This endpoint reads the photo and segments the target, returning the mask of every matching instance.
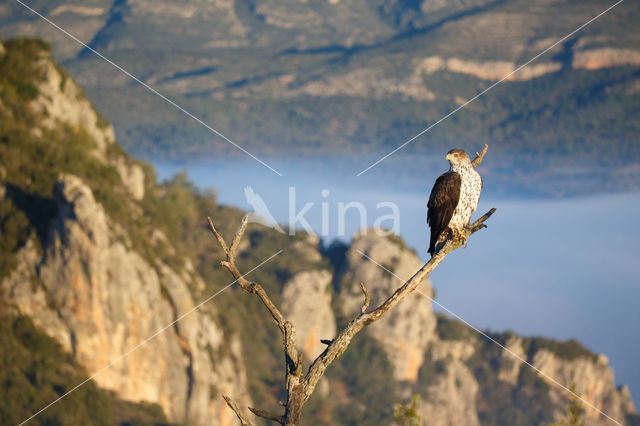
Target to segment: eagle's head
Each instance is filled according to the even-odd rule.
[[[468,155],[464,150],[456,148],[449,151],[447,154],[446,158],[452,166],[459,165],[470,164],[470,159]]]

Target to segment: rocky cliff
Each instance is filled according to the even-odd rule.
[[[101,205],[95,201],[91,190],[76,176],[66,175],[56,183],[56,201],[59,213],[54,219],[41,255],[30,241],[18,254],[19,264],[18,269],[1,281],[5,297],[70,352],[90,374],[99,373],[94,380],[103,388],[115,391],[122,399],[158,403],[170,418],[178,421],[187,419],[199,424],[207,424],[211,418],[226,419],[218,394],[212,390],[232,393],[246,401],[246,379],[243,374],[242,356],[236,341],[225,336],[217,322],[215,311],[207,307],[189,314],[172,326],[173,321],[191,311],[196,306],[187,284],[192,278],[184,270],[179,274],[161,262],[152,265],[122,242],[123,236],[111,231],[118,227],[105,213]],[[223,345],[231,348],[230,355],[221,357],[215,355]],[[168,331],[156,334],[170,324]]]
[[[241,404],[247,404],[249,399],[241,347],[236,337],[226,335],[220,325],[217,310],[209,304],[194,311],[196,303],[192,290],[203,286],[202,280],[183,257],[181,265],[169,266],[160,259],[147,258],[134,247],[127,223],[112,218],[95,196],[91,187],[81,177],[71,174],[59,174],[53,183],[50,208],[53,214],[43,225],[41,238],[29,236],[14,255],[17,261],[11,271],[0,279],[0,290],[5,302],[14,305],[74,357],[100,387],[113,391],[124,400],[159,404],[170,420],[198,424],[231,424],[233,417],[220,397],[221,392],[232,394]],[[145,177],[141,166],[112,148],[116,144],[112,126],[100,124],[101,119],[76,85],[52,61],[43,50],[32,64],[37,95],[28,105],[30,111],[37,119],[37,125],[31,129],[32,135],[48,144],[46,137],[63,126],[86,134],[91,142],[87,158],[74,158],[75,161],[95,160],[98,165],[115,173],[125,191],[118,202],[139,215],[142,208],[136,204],[145,196]],[[17,200],[20,181],[8,181],[9,191],[3,190],[3,203]],[[147,229],[146,233],[163,236],[160,229]],[[51,158],[33,159],[29,161],[55,161]],[[3,156],[3,170],[10,167]],[[169,245],[165,250],[176,251]]]
[[[488,368],[506,390],[514,394],[529,386],[530,375],[535,373],[510,353],[498,347],[462,324],[436,315],[431,306],[432,289],[427,281],[387,316],[371,327],[368,332],[383,348],[393,368],[395,379],[401,383],[401,394],[408,395],[416,391],[423,397],[418,411],[426,425],[475,425],[491,423],[479,405],[489,404],[498,411],[495,401],[487,401],[482,395],[488,388],[497,386],[479,371]],[[612,371],[604,355],[597,356],[586,350],[567,358],[568,351],[562,345],[553,352],[540,345],[536,347],[531,340],[513,335],[498,339],[508,349],[567,387],[574,385],[577,393],[613,418],[623,420],[636,411],[627,386],[616,387]],[[372,304],[388,296],[422,265],[416,254],[394,237],[380,237],[372,229],[355,236],[346,256],[346,265],[341,278],[341,291],[339,295],[343,312],[352,316],[361,304],[360,282],[366,283],[372,293]],[[541,376],[534,380],[547,383],[544,391],[549,400],[550,416],[557,421],[564,415],[570,400],[565,392]],[[593,408],[585,407],[585,420],[587,425],[606,425],[610,422]],[[368,259],[363,254],[378,262],[383,268]],[[529,347],[528,353],[523,348],[523,344]]]

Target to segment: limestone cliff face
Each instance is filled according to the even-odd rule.
[[[605,355],[599,355],[595,361],[589,358],[583,357],[572,360],[562,359],[545,349],[535,352],[532,361],[533,365],[559,382],[565,384],[574,384],[576,392],[608,415],[618,420],[624,419],[627,414],[635,412],[635,407],[631,398],[628,387],[616,388],[613,371],[608,365],[608,361]],[[587,425],[608,425],[611,421],[602,416],[594,408],[584,405]],[[550,396],[553,402],[562,403],[561,391],[551,385]],[[555,415],[559,417],[563,414],[559,412]]]
[[[485,80],[494,81],[502,79],[508,76],[507,80],[512,81],[526,81],[561,69],[562,65],[556,62],[543,63],[530,65],[514,73],[519,64],[509,61],[496,60],[484,61],[478,61],[458,58],[454,57],[448,58],[444,58],[436,56],[430,56],[419,61],[415,71],[431,74],[437,71],[444,70],[456,73],[471,75],[480,79]]]
[[[188,314],[195,307],[186,278],[162,263],[152,265],[135,252],[128,249],[113,230],[114,224],[95,200],[91,191],[79,178],[70,175],[61,177],[56,187],[56,201],[59,212],[52,225],[43,253],[38,253],[31,243],[21,250],[19,267],[1,283],[6,298],[16,304],[22,312],[31,316],[36,324],[62,344],[90,374],[101,373],[94,378],[98,385],[114,391],[125,400],[158,402],[170,418],[177,421],[188,420],[196,424],[228,424],[232,420],[217,393],[222,391],[234,394],[246,403],[246,382],[239,343],[224,334],[217,323],[215,309],[205,307]],[[223,346],[229,347],[224,356],[220,355]],[[184,315],[178,323],[171,322]]]
[[[146,258],[134,249],[122,223],[115,222],[96,199],[90,187],[78,176],[60,174],[54,188],[54,216],[38,240],[30,239],[17,253],[17,266],[6,276],[0,278],[0,290],[5,301],[15,304],[21,312],[33,318],[35,324],[60,343],[94,379],[100,387],[113,391],[123,400],[157,402],[172,421],[194,424],[236,424],[235,416],[220,397],[220,392],[228,393],[242,405],[249,403],[242,348],[238,338],[223,333],[214,304],[207,304],[196,310],[192,290],[204,286],[188,260],[183,267],[165,265],[161,260]],[[141,208],[135,203],[145,197],[145,176],[141,166],[120,152],[116,145],[113,127],[102,120],[76,84],[44,52],[33,65],[38,71],[36,85],[40,95],[28,105],[38,124],[31,131],[46,138],[46,131],[66,126],[87,136],[83,140],[92,147],[91,154],[101,163],[116,170],[128,192],[122,191],[120,201],[134,210]],[[170,253],[176,251],[161,231],[156,228],[148,240],[152,246],[159,239]],[[0,203],[6,194],[5,187],[0,184]],[[5,169],[0,166],[0,177],[4,178]]]
[[[448,341],[436,340],[431,348],[431,357],[424,361],[430,363],[440,363],[445,366],[429,387],[420,407],[420,413],[429,425],[480,425],[476,405],[476,399],[480,386],[472,372],[465,363],[475,352],[474,344],[467,341]]]
[[[40,125],[45,128],[51,129],[61,124],[68,125],[72,127],[82,127],[92,138],[96,142],[98,151],[104,154],[108,145],[114,143],[115,135],[113,126],[105,124],[100,126],[98,115],[89,101],[85,97],[81,89],[57,68],[49,56],[43,56],[36,65],[41,75],[38,86],[39,94],[38,98],[31,102],[30,107],[42,117]]]
[[[40,95],[29,104],[32,111],[40,117],[39,128],[32,129],[36,132],[40,132],[44,129],[54,129],[58,126],[64,125],[85,131],[96,144],[95,157],[109,163],[115,167],[125,185],[134,199],[141,200],[144,196],[144,172],[140,166],[122,156],[112,156],[108,154],[109,147],[115,144],[115,132],[113,126],[103,121],[82,91],[63,71],[56,67],[52,59],[47,55],[43,55],[34,66],[38,68],[40,76],[37,86]]]
[[[376,306],[388,297],[422,265],[418,256],[398,242],[377,234],[374,230],[367,230],[355,236],[352,244],[346,255],[348,264],[346,273],[342,279],[343,285],[341,292],[343,314],[351,319],[362,305],[363,298],[359,283],[364,283],[371,294],[371,306]],[[434,340],[436,320],[432,310],[430,300],[417,293],[408,297],[392,310],[382,319],[371,326],[369,331],[383,346],[393,366],[396,380],[417,381],[418,371],[424,360],[424,356],[427,346]],[[417,290],[431,298],[432,292],[429,281],[425,281]],[[394,276],[363,256],[362,252],[394,273]]]
[[[306,271],[297,274],[285,284],[282,293],[282,299],[283,313],[296,327],[298,347],[308,359],[312,360],[322,353],[326,346],[321,343],[321,339],[331,339],[335,337],[336,329],[335,319],[331,305],[330,287],[332,280],[332,275],[327,269],[317,271]]]
[[[524,351],[521,338],[513,336],[507,340],[505,346],[512,354],[504,350],[501,352],[498,375],[499,379],[513,385],[517,385],[520,371],[522,364],[513,354],[516,355],[522,359],[526,359],[526,354]]]
[[[405,383],[416,383],[420,369],[425,365],[439,362],[443,367],[428,387],[427,394],[423,395],[419,410],[423,419],[428,419],[428,424],[441,425],[477,425],[479,422],[475,406],[475,400],[479,385],[465,362],[475,351],[471,342],[443,341],[439,339],[436,330],[436,317],[431,306],[432,289],[428,280],[420,285],[415,293],[410,295],[379,321],[370,326],[369,332],[383,347],[393,367],[395,379]],[[346,255],[347,265],[342,281],[341,299],[343,312],[347,317],[353,316],[361,306],[363,297],[359,285],[360,281],[365,283],[371,294],[372,307],[379,304],[416,271],[421,267],[422,263],[415,253],[395,238],[378,235],[374,230],[367,230],[355,237]],[[363,253],[393,273],[388,272],[365,257]]]
[[[472,368],[471,357],[485,355],[477,352],[486,350],[481,343],[483,338],[474,334],[454,340],[440,335],[436,328],[437,321],[429,299],[423,295],[432,297],[432,290],[428,281],[418,287],[419,292],[409,296],[379,321],[370,326],[367,332],[380,343],[393,367],[394,377],[405,389],[405,396],[420,388],[421,400],[418,409],[425,425],[480,425],[478,401],[486,384],[479,381]],[[378,304],[421,267],[421,261],[412,250],[405,247],[396,238],[377,235],[372,229],[355,236],[346,254],[346,267],[340,277],[341,289],[338,297],[344,315],[349,319],[359,310],[363,298],[358,283],[364,282],[372,295],[372,305]],[[541,349],[531,355],[526,353],[523,338],[513,335],[503,343],[509,350],[567,387],[575,383],[577,392],[612,417],[624,421],[626,415],[636,412],[627,386],[616,388],[612,369],[607,364],[606,357],[600,355],[597,360],[587,357],[570,360],[560,358],[547,350]],[[496,359],[491,360],[497,378],[515,390],[526,385],[526,378],[521,377],[521,369],[530,368],[502,349]],[[566,393],[550,382],[549,397],[553,405],[554,415],[558,421],[566,412],[570,401]],[[609,421],[591,408],[585,412],[587,425],[605,425]],[[363,253],[393,273],[388,272],[365,257]],[[430,370],[429,374],[423,374],[421,369]]]

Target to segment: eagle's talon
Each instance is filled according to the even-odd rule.
[[[451,231],[451,239],[455,242],[460,244],[461,245],[465,244],[466,246],[466,239],[464,231],[464,228],[452,228]]]

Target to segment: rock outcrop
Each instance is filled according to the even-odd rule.
[[[39,61],[33,65],[39,69],[40,76],[37,86],[40,95],[30,105],[31,109],[40,117],[39,124],[40,128],[53,129],[62,124],[77,129],[82,129],[96,145],[94,155],[99,159],[113,165],[118,172],[123,182],[134,199],[140,201],[144,196],[144,183],[145,175],[140,165],[123,156],[109,155],[108,148],[115,144],[115,132],[113,126],[105,122],[99,115],[83,92],[65,72],[57,67],[49,56],[43,55]]]
[[[478,402],[483,386],[489,385],[479,381],[470,364],[471,358],[486,350],[481,343],[483,337],[473,335],[452,339],[440,336],[436,328],[437,321],[429,299],[433,295],[429,281],[418,286],[417,294],[410,295],[383,318],[369,327],[366,331],[381,344],[393,368],[394,378],[404,386],[404,395],[408,396],[418,386],[422,391],[418,410],[426,425],[480,425]],[[380,303],[422,266],[420,259],[397,238],[380,236],[373,230],[366,230],[355,236],[346,254],[346,267],[340,277],[341,290],[338,296],[345,318],[351,318],[361,306],[363,297],[359,285],[364,282],[371,294],[372,306]],[[566,386],[576,385],[576,392],[613,418],[624,420],[628,415],[636,412],[627,387],[616,388],[612,370],[608,367],[605,355],[594,358],[584,357],[571,360],[563,359],[542,348],[530,356],[525,351],[523,338],[513,335],[504,344],[510,351]],[[490,362],[498,379],[515,390],[527,384],[521,373],[522,369],[529,368],[507,351],[501,350],[498,356]],[[550,383],[549,397],[553,403],[555,419],[559,420],[566,412],[569,402],[567,393]],[[609,421],[594,409],[586,409],[587,425],[605,425]],[[378,265],[366,257],[373,259]]]
[[[239,343],[223,333],[217,322],[215,310],[207,306],[193,312],[195,306],[188,284],[182,276],[162,263],[153,266],[136,252],[128,249],[112,231],[114,225],[100,204],[96,202],[90,189],[77,176],[61,176],[56,186],[56,201],[59,212],[53,223],[42,253],[38,253],[33,244],[28,244],[19,252],[19,267],[1,283],[4,296],[76,357],[89,374],[96,374],[95,381],[101,387],[114,391],[125,400],[157,402],[174,421],[188,420],[196,424],[210,424],[211,419],[220,419],[219,424],[230,424],[227,410],[216,392],[223,391],[233,394],[242,404],[247,404],[246,381]],[[220,350],[227,345],[231,350]]]
[[[343,278],[340,297],[343,314],[348,318],[352,318],[362,305],[363,299],[360,283],[364,283],[371,294],[371,306],[376,306],[392,294],[394,290],[419,269],[422,263],[415,253],[403,246],[399,240],[379,235],[375,230],[369,229],[355,236],[352,244],[346,255],[347,269]],[[427,347],[435,338],[436,319],[429,299],[418,294],[410,295],[379,321],[370,326],[368,332],[382,344],[393,367],[395,379],[412,382],[417,381],[418,371],[424,361],[424,355]],[[432,297],[430,282],[426,281],[418,287],[419,292]],[[364,257],[362,252],[392,272],[390,273]]]
[[[448,341],[436,340],[431,348],[431,357],[424,361],[430,363],[439,363],[443,370],[438,372],[424,397],[420,409],[421,416],[430,425],[444,426],[449,425],[467,425],[472,426],[480,424],[476,406],[476,398],[480,387],[473,373],[465,363],[475,352],[473,344],[467,341]]]
[[[115,133],[112,125],[101,122],[97,113],[80,88],[67,75],[57,68],[50,57],[45,54],[34,66],[38,67],[41,75],[38,86],[39,95],[30,105],[34,112],[40,115],[39,126],[49,129],[53,129],[61,124],[82,128],[96,143],[99,154],[104,155],[108,146],[115,142]]]
[[[282,304],[283,314],[293,323],[296,328],[298,349],[305,355],[307,359],[313,360],[327,347],[321,343],[321,339],[332,339],[336,332],[336,324],[331,305],[331,299],[330,286],[332,282],[332,274],[327,269],[317,271],[306,271],[297,274],[286,283],[282,291]]]
[[[514,354],[522,359],[526,359],[527,357],[522,345],[522,339],[516,336],[511,336],[506,342],[505,346],[512,354],[506,351],[502,351],[501,353],[499,365],[498,378],[512,385],[517,385],[520,371],[522,364],[519,360],[514,357]]]
[[[542,349],[533,354],[532,365],[562,384],[575,385],[575,392],[583,397],[597,408],[613,418],[619,420],[624,420],[626,415],[635,412],[635,407],[631,399],[628,387],[624,386],[618,389],[615,385],[613,370],[609,367],[607,357],[601,354],[594,360],[587,357],[580,357],[569,360],[560,358],[548,350]],[[586,421],[588,425],[604,425],[610,422],[596,410],[588,405],[584,405]],[[550,396],[552,401],[562,406],[566,397],[558,388],[551,385]],[[563,413],[559,410],[555,416],[560,417]]]
[[[422,59],[418,64],[416,70],[427,74],[431,74],[437,71],[444,70],[455,73],[471,75],[483,80],[496,81],[505,78],[509,81],[525,81],[545,75],[562,69],[562,64],[558,62],[550,62],[530,65],[515,72],[519,65],[513,62],[497,60],[489,61],[479,61],[463,59],[454,57],[448,58],[444,58],[435,56]]]

